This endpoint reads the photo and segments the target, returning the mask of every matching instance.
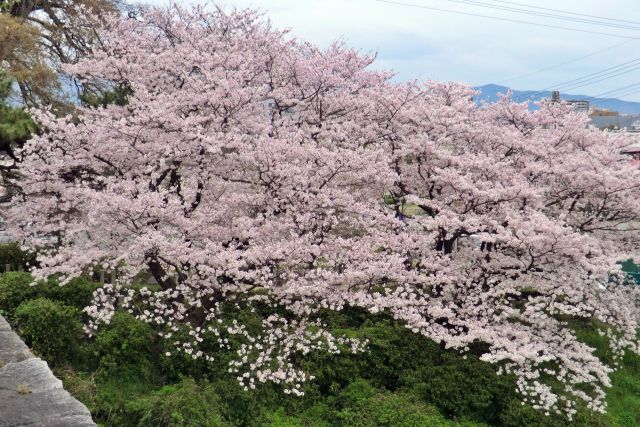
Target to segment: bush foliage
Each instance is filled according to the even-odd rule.
[[[36,353],[52,363],[56,363],[66,360],[73,360],[77,354],[82,333],[82,325],[79,319],[78,309],[64,305],[46,298],[38,298],[23,302],[15,311],[15,321],[19,334]]]
[[[243,391],[234,375],[228,372],[228,364],[241,342],[230,340],[231,350],[218,350],[214,361],[206,362],[170,352],[151,326],[126,312],[119,312],[91,340],[81,333],[82,310],[98,284],[79,278],[61,288],[54,279],[32,286],[28,273],[0,274],[0,307],[35,352],[50,362],[68,390],[89,407],[96,420],[107,426],[346,426],[362,427],[375,426],[516,426],[551,427],[571,426],[630,427],[640,424],[640,357],[627,353],[619,370],[612,375],[613,386],[608,395],[609,412],[603,416],[581,408],[572,422],[563,417],[545,416],[530,406],[521,404],[515,392],[515,378],[496,374],[494,366],[478,360],[483,349],[480,345],[465,356],[412,332],[386,314],[373,315],[359,309],[348,308],[341,312],[321,312],[322,319],[336,332],[369,340],[368,351],[360,354],[333,355],[314,352],[299,361],[316,380],[304,386],[305,396],[301,398],[284,395],[278,385],[261,384],[255,390]],[[597,325],[593,321],[569,319],[580,340],[595,348],[597,355],[611,364],[606,339],[597,333]],[[251,313],[240,308],[233,314],[250,326],[262,313]]]
[[[20,244],[13,242],[12,243],[0,244],[0,268],[2,272],[5,272],[8,264],[11,270],[27,269],[36,264],[36,254],[31,252],[26,252],[20,249]]]
[[[24,302],[40,297],[59,302],[65,305],[76,307],[80,310],[90,303],[93,293],[100,285],[85,278],[77,278],[73,280],[68,284],[64,286],[59,286],[58,282],[55,278],[51,278],[45,282],[39,282],[35,283],[30,275],[25,272],[12,272],[0,275],[0,312],[11,320],[14,316],[15,310]]]

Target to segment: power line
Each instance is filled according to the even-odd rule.
[[[636,70],[640,68],[640,64],[636,63],[635,64],[629,65],[617,70],[610,71],[606,73],[580,81],[567,85],[562,85],[553,87],[553,89],[560,90],[571,90],[582,87],[586,86],[616,77],[623,75]]]
[[[640,58],[636,58],[629,61],[592,73],[570,80],[554,84],[543,89],[535,92],[526,96],[519,97],[516,101],[518,102],[523,101],[528,98],[531,99],[552,89],[561,90],[570,90],[596,83],[605,80],[625,74],[640,68]]]
[[[624,97],[635,94],[640,93],[640,89],[636,89],[638,88],[632,90],[621,94],[617,94],[616,96],[618,99]],[[605,102],[607,102],[606,100]]]
[[[514,7],[489,4],[481,1],[473,0],[445,0],[450,2],[498,10],[523,14],[531,16],[537,16],[554,19],[593,25],[597,25],[620,29],[628,29],[636,31],[640,30],[640,26],[611,22],[607,22],[601,19],[592,19],[570,16],[566,16],[545,12],[541,12],[533,10],[523,9]]]
[[[495,16],[442,8],[433,7],[424,5],[393,0],[374,0],[376,2],[406,7],[450,13],[516,23],[563,30],[621,38],[628,39],[627,42],[639,39],[640,37],[635,37],[576,28],[553,25]],[[633,71],[635,67],[623,66],[637,60],[633,60],[613,67],[572,80],[561,83],[564,85],[571,83],[579,83],[586,86],[590,80],[593,83]],[[565,63],[570,63],[580,59],[594,55],[602,51],[608,50],[623,43],[609,47]],[[459,3],[480,5],[480,3],[470,0],[446,0]],[[532,95],[527,96],[527,98],[536,96],[554,87],[552,86],[541,91],[536,92]],[[549,67],[551,69],[566,64],[564,63],[557,66]],[[553,11],[564,13],[570,13],[563,11],[555,10]],[[603,18],[601,19],[616,20],[612,18]],[[632,20],[628,22],[636,24]],[[485,4],[485,7],[490,6]],[[589,16],[592,17],[599,18],[594,16]]]
[[[640,91],[640,81],[635,83],[601,93],[588,98],[587,100],[591,100],[605,96],[610,96],[617,94],[614,96],[624,96],[623,94],[630,91],[631,89],[634,92]],[[622,94],[618,94],[616,93],[621,92]]]
[[[449,9],[438,8],[421,5],[390,0],[373,0],[377,2],[401,6],[451,13],[469,16],[479,17],[509,22],[531,25],[548,28],[559,29],[570,31],[593,34],[628,39],[634,39],[634,37],[588,30],[544,24],[521,20],[507,18],[460,11]]]
[[[527,77],[564,66],[596,55],[603,52],[613,49],[622,45],[627,44],[638,39],[630,39],[604,48],[590,53],[558,64],[537,70],[505,79],[498,82],[495,84],[503,84],[507,82],[522,78]]]
[[[593,96],[586,97],[579,99],[585,101],[592,102],[599,99],[603,100],[598,103],[603,104],[611,101],[617,99],[637,93],[640,93],[640,82],[636,82],[636,83],[619,88],[604,92]],[[521,98],[516,100],[515,99],[516,103],[525,100]],[[608,99],[601,99],[606,96]],[[533,97],[537,94],[529,96]]]
[[[636,85],[633,89],[627,89],[626,91],[622,91],[618,93],[613,92],[610,94],[607,93],[603,95],[598,95],[584,99],[594,105],[601,105],[612,102],[613,100],[617,100],[622,97],[635,93],[639,92],[640,90]]]
[[[636,64],[640,60],[640,56],[639,58],[635,58],[613,66],[591,73],[585,75],[580,77],[559,83],[556,83],[555,86],[564,86],[568,84],[584,80],[584,79],[592,76],[596,76],[607,72],[611,70],[614,70],[627,67],[627,66]]]
[[[593,18],[604,20],[614,21],[624,23],[628,23],[638,25],[640,25],[640,21],[634,21],[603,17],[592,15],[549,8],[537,6],[515,2],[502,0],[489,0],[498,3],[502,3],[520,6],[526,7],[534,9],[542,10],[560,13],[570,15],[575,15],[584,17]]]
[[[622,87],[603,92],[593,96],[582,98],[580,100],[589,102],[593,103],[594,100],[603,99],[597,104],[602,105],[625,96],[628,96],[636,93],[640,93],[640,82],[636,82]],[[602,99],[602,97],[610,97],[614,96],[617,98]],[[535,94],[531,96],[535,96]]]
[[[578,16],[592,18],[629,24],[640,25],[640,21],[633,21],[614,18],[610,18],[586,14],[536,6],[517,2],[502,0],[489,0],[495,3],[500,3],[526,7],[528,8],[541,10],[560,13],[568,15]],[[622,97],[637,93],[640,93],[640,82],[635,83],[597,94],[586,99],[590,101],[606,96],[611,96]],[[600,50],[576,59],[541,70],[544,71],[576,61],[596,54],[633,41],[629,40]],[[603,71],[619,67],[626,64],[636,62],[633,60],[604,70]],[[535,74],[536,72],[526,74],[529,75]],[[592,75],[598,73],[592,73]]]

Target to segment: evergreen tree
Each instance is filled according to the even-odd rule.
[[[9,96],[11,92],[13,80],[6,75],[0,74],[0,174],[1,184],[5,190],[0,197],[0,201],[4,201],[16,190],[15,179],[17,176],[17,165],[19,159],[16,153],[16,148],[22,147],[25,143],[37,129],[37,126],[25,109],[20,107],[12,106],[9,102]]]
[[[66,114],[72,109],[76,94],[72,92],[74,83],[80,92],[88,90],[99,93],[101,88],[88,87],[73,80],[63,71],[62,64],[74,64],[96,47],[96,42],[93,19],[99,20],[125,6],[114,0],[50,1],[46,0],[0,0],[0,71],[13,78],[21,102],[29,106],[52,105],[56,110]],[[87,10],[92,13],[92,19],[87,18]]]

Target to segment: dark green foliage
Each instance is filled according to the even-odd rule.
[[[125,375],[126,376],[115,375],[108,377],[95,371],[87,372],[77,372],[68,366],[63,369],[54,370],[55,374],[63,380],[65,389],[69,391],[72,395],[85,404],[92,414],[94,420],[102,426],[137,427],[146,407],[144,399],[158,389],[159,385]]]
[[[86,106],[95,108],[102,107],[113,104],[114,105],[123,106],[128,103],[128,97],[133,93],[130,87],[126,85],[120,85],[110,90],[95,92],[86,91],[79,96],[81,102]]]
[[[38,130],[38,127],[27,112],[22,108],[11,106],[7,104],[6,99],[11,92],[13,80],[0,71],[0,152],[4,153],[14,160],[17,160],[14,152],[15,148],[22,147],[27,140]]]
[[[104,378],[96,381],[96,387],[95,406],[92,412],[96,418],[103,421],[106,426],[129,427],[136,427],[144,411],[144,407],[139,400],[158,389],[158,385],[135,379],[130,377],[126,378],[115,377],[113,378]]]
[[[81,358],[67,352],[63,363],[53,363],[67,388],[90,408],[96,420],[107,426],[269,426],[273,427],[420,426],[500,426],[565,427],[569,426],[628,427],[640,425],[640,357],[627,353],[619,371],[612,374],[613,386],[608,395],[609,412],[605,415],[595,414],[581,407],[572,422],[559,415],[546,416],[528,405],[522,405],[512,376],[497,376],[495,366],[480,361],[479,357],[486,349],[481,344],[474,345],[466,356],[443,348],[440,344],[415,334],[386,314],[372,315],[362,310],[348,308],[338,313],[329,311],[320,314],[334,333],[368,339],[369,350],[358,355],[312,353],[297,361],[315,380],[303,386],[305,397],[286,396],[279,385],[259,384],[256,390],[246,391],[239,386],[234,374],[228,373],[228,362],[237,356],[234,350],[218,350],[215,337],[205,335],[203,345],[216,358],[213,362],[196,361],[178,352],[158,336],[152,327],[127,313],[119,312],[90,340],[78,334],[69,348],[80,347]],[[25,272],[0,275],[0,308],[16,317],[14,323],[34,347],[44,342],[46,348],[54,348],[47,357],[60,360],[61,345],[46,343],[45,337],[61,335],[61,325],[71,322],[74,326],[62,327],[64,331],[79,331],[79,309],[87,303],[96,284],[84,280],[59,288],[55,279],[29,288],[30,278]],[[580,340],[594,347],[597,355],[610,365],[614,362],[606,338],[597,333],[598,324],[590,319],[568,319]],[[258,330],[260,317],[274,309],[260,306],[255,313],[229,303],[227,315],[246,325],[255,334]],[[228,336],[233,349],[243,343],[241,338]],[[63,318],[51,321],[50,313]]]
[[[342,409],[336,415],[342,425],[356,427],[393,427],[448,426],[453,424],[445,419],[435,408],[426,404],[411,394],[382,392],[374,388],[362,380],[356,380],[345,389],[339,397]]]
[[[56,364],[65,360],[73,360],[77,354],[79,342],[82,336],[82,325],[79,319],[79,313],[76,308],[70,307],[45,298],[39,298],[22,303],[15,311],[15,321],[19,334],[32,349],[51,364]]]
[[[357,310],[350,309],[341,314],[331,314],[332,323],[357,331],[359,336],[369,339],[369,350],[357,357],[343,355],[327,357],[313,363],[319,368],[313,372],[321,389],[325,393],[336,391],[350,382],[354,377],[361,376],[371,382],[375,387],[395,391],[404,390],[437,407],[448,417],[469,418],[485,422],[496,422],[501,411],[515,398],[515,378],[508,376],[497,376],[494,366],[480,361],[477,357],[461,355],[453,351],[443,349],[439,344],[414,333],[385,315],[373,316]]]
[[[325,401],[318,401],[312,406],[302,411],[295,411],[289,416],[284,408],[280,408],[265,416],[265,426],[333,426],[356,427],[414,427],[431,426],[435,427],[464,426],[475,426],[480,427],[482,424],[465,421],[458,422],[446,419],[436,408],[422,401],[414,395],[403,392],[393,393],[373,387],[370,383],[362,379],[356,379],[337,395]]]
[[[518,401],[514,400],[510,404],[500,415],[500,420],[496,425],[507,427],[521,427],[523,426],[532,427],[612,427],[618,425],[612,423],[606,416],[589,411],[585,408],[581,408],[572,421],[568,421],[564,416],[552,414],[546,417],[538,411],[527,405],[523,405]],[[619,426],[632,427],[636,424],[626,425],[624,424]]]
[[[4,150],[17,146],[21,146],[39,129],[26,111],[20,108],[15,108],[0,104],[0,148]]]
[[[60,286],[57,280],[51,278],[45,282],[39,282],[32,286],[33,280],[30,274],[22,272],[13,272],[0,275],[0,312],[10,320],[14,317],[14,313],[18,306],[22,303],[38,297],[43,297],[81,310],[91,302],[93,292],[99,287],[99,284],[90,281],[84,278],[76,278],[64,286]]]
[[[437,406],[447,417],[468,417],[489,422],[495,422],[499,415],[514,397],[515,384],[512,378],[496,376],[493,366],[486,366],[474,358],[446,357],[432,365],[428,363],[421,367],[417,367],[414,374],[407,373],[406,383],[411,385],[413,392],[424,400]]]
[[[117,313],[111,320],[109,324],[100,329],[90,347],[92,358],[97,365],[98,378],[107,379],[118,377],[138,382],[142,381],[146,382],[152,379],[155,371],[154,354],[157,354],[156,345],[157,336],[150,325],[137,319],[128,313]]]
[[[36,254],[27,252],[21,250],[19,243],[11,242],[13,243],[0,244],[0,269],[4,272],[8,264],[12,271],[18,270],[19,268],[26,269],[36,264]]]
[[[49,298],[80,309],[83,309],[91,303],[94,291],[100,287],[100,284],[83,277],[79,277],[71,280],[68,284],[61,286],[57,280],[50,278],[44,283],[36,286],[43,286],[45,295]]]
[[[177,384],[166,386],[146,397],[142,398],[137,402],[142,414],[138,425],[142,427],[168,427],[172,426],[197,427],[217,427],[230,426],[233,425],[223,420],[220,410],[222,400],[210,384],[198,385],[192,378],[187,378]]]
[[[436,408],[430,406],[410,395],[405,395],[401,393],[380,393],[370,398],[361,400],[339,412],[336,416],[344,426],[365,427],[396,427],[449,426],[454,424],[443,417]]]
[[[283,404],[285,405],[290,404],[295,405],[302,402],[294,402],[294,398],[286,397],[281,391],[270,385],[265,385],[256,389],[257,390],[247,392],[241,389],[234,377],[228,376],[222,373],[217,373],[216,376],[222,377],[211,384],[219,395],[223,397],[221,411],[225,418],[231,425],[246,426],[253,426],[257,427],[262,425],[261,420],[266,410],[277,407]]]
[[[117,313],[111,320],[109,324],[102,327],[93,340],[85,341],[83,345],[88,358],[73,367],[83,371],[77,372],[70,368],[59,373],[65,381],[65,386],[86,404],[96,418],[104,421],[111,426],[136,426],[142,410],[137,402],[141,398],[163,385],[158,375],[159,366],[157,362],[158,352],[156,344],[157,336],[150,326],[127,313]]]
[[[30,300],[38,297],[38,295],[44,296],[44,293],[40,293],[34,286],[30,286],[33,280],[30,274],[21,272],[13,272],[0,275],[0,309],[2,314],[10,320],[14,317],[15,311],[19,305]]]

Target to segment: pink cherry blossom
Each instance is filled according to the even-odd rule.
[[[615,354],[639,350],[636,336],[640,297],[637,287],[626,285],[616,262],[637,256],[639,247],[640,173],[619,154],[631,142],[625,134],[604,133],[588,126],[586,118],[562,103],[543,102],[536,112],[505,97],[494,105],[475,105],[473,89],[457,83],[392,83],[392,73],[368,70],[374,58],[337,44],[322,50],[271,28],[260,15],[250,11],[220,11],[144,8],[136,18],[115,18],[96,27],[101,41],[91,56],[68,69],[79,78],[126,84],[133,90],[128,105],[80,109],[78,117],[57,118],[42,110],[36,114],[46,131],[26,144],[22,168],[24,192],[6,213],[15,236],[40,251],[36,279],[59,273],[65,281],[98,267],[117,272],[118,282],[99,290],[87,312],[90,316],[89,333],[110,320],[118,306],[157,326],[177,352],[208,360],[211,356],[198,347],[207,333],[216,335],[222,348],[228,348],[228,335],[244,336],[247,342],[229,368],[247,390],[266,380],[284,384],[287,393],[298,394],[308,376],[293,364],[291,355],[312,351],[362,351],[366,343],[333,336],[317,318],[318,309],[339,310],[348,305],[389,312],[415,332],[464,353],[474,341],[489,344],[483,360],[496,364],[500,373],[516,373],[518,392],[530,403],[543,410],[573,414],[578,399],[597,411],[605,411],[605,392],[613,366],[603,364],[565,322],[569,316],[597,319]],[[263,319],[264,335],[253,337],[226,315],[222,303],[279,305],[288,309],[293,318],[275,316]],[[133,289],[131,285],[144,270],[151,273],[161,289]],[[560,380],[562,389],[543,381],[548,374]]]

